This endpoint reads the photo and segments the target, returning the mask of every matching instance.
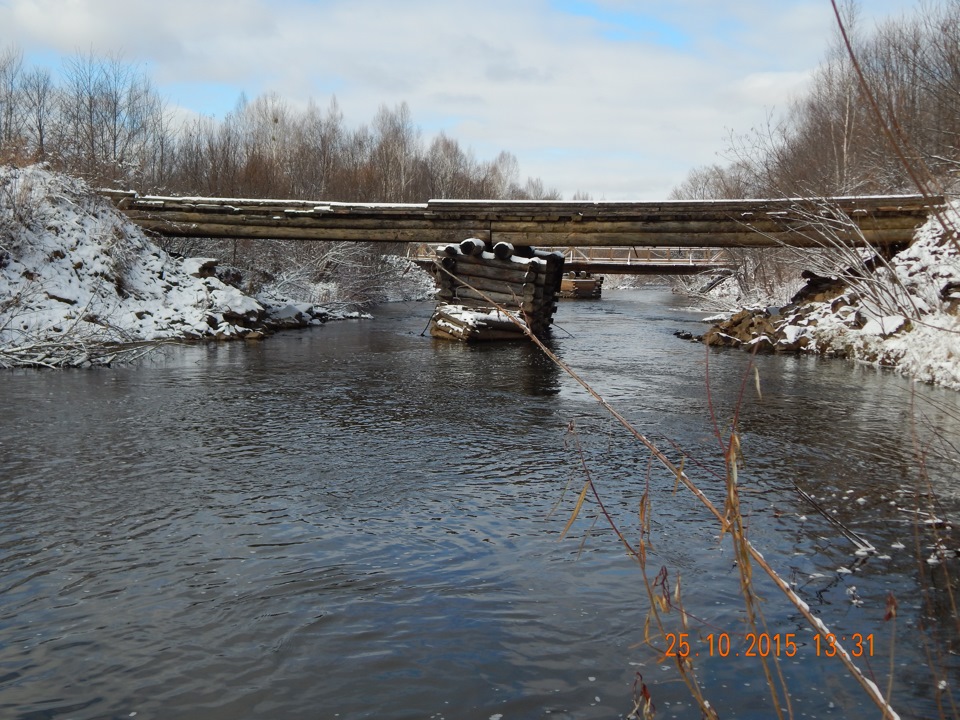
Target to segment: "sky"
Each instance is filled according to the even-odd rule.
[[[799,95],[824,54],[836,27],[830,0],[225,0],[0,0],[0,51],[12,46],[23,51],[26,64],[58,72],[64,58],[78,53],[119,56],[148,75],[168,104],[182,115],[193,112],[222,118],[244,93],[248,99],[273,91],[297,108],[312,100],[324,108],[334,95],[348,125],[370,124],[378,107],[407,103],[426,140],[442,131],[485,161],[504,149],[517,157],[522,177],[535,176],[568,199],[579,190],[598,200],[638,201],[663,199],[695,167],[724,161],[731,136],[763,128]],[[860,0],[862,27],[916,13],[917,0]]]

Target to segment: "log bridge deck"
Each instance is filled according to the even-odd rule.
[[[166,236],[244,239],[281,239],[399,243],[450,243],[474,236],[491,244],[506,242],[516,246],[559,247],[663,247],[686,248],[727,247],[757,248],[779,246],[820,247],[838,244],[873,245],[909,244],[915,230],[944,200],[913,195],[806,199],[642,202],[435,200],[420,204],[368,204],[277,200],[142,196],[135,192],[103,190],[128,217],[143,228]]]

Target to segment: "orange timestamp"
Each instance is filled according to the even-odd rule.
[[[665,657],[698,657],[702,655],[710,657],[794,657],[806,643],[797,641],[796,633],[746,633],[743,637],[743,644],[734,646],[729,632],[707,634],[691,640],[690,633],[666,633],[665,638],[667,645]],[[838,643],[849,641],[848,653],[853,657],[872,657],[874,636],[870,634],[853,633],[849,636],[823,635],[818,634],[814,636],[813,648],[816,656],[833,657],[839,652]]]

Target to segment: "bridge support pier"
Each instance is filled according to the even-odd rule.
[[[605,277],[585,271],[572,271],[564,274],[559,294],[561,298],[584,299],[599,299],[602,294],[602,287]]]
[[[439,303],[431,322],[431,334],[437,337],[467,341],[484,340],[518,339],[525,338],[523,331],[505,315],[504,310],[521,321],[538,337],[546,337],[553,320],[562,278],[564,260],[561,253],[540,251],[530,247],[519,247],[503,242],[491,246],[480,239],[470,238],[458,244],[437,246],[434,268],[439,287]]]

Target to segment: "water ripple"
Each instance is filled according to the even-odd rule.
[[[589,497],[565,541],[559,539],[588,471],[629,542],[637,543],[639,498],[650,485],[650,575],[665,567],[671,592],[680,578],[685,608],[707,628],[742,634],[739,576],[729,544],[693,499],[579,389],[527,345],[461,346],[418,337],[430,308],[408,304],[371,323],[339,323],[260,344],[180,348],[139,367],[84,373],[13,373],[3,382],[0,505],[0,715],[13,718],[232,717],[532,717],[605,718],[625,714],[638,669],[652,686],[664,715],[690,716],[689,696],[642,641],[649,604],[640,571]],[[760,358],[765,397],[739,409],[745,459],[740,478],[751,538],[785,571],[811,606],[846,632],[872,630],[891,586],[904,598],[915,588],[916,563],[907,552],[855,566],[861,609],[849,603],[849,578],[836,570],[855,561],[851,545],[797,496],[794,483],[820,498],[834,516],[884,549],[911,536],[915,524],[903,511],[918,475],[909,447],[885,440],[903,424],[912,389],[897,379],[803,359]],[[703,393],[703,353],[672,338],[678,322],[696,329],[696,317],[628,298],[614,302],[564,306],[566,335],[555,337],[554,348],[670,454],[689,453],[685,466],[721,508],[725,497],[723,460]],[[711,698],[730,715],[745,717],[766,703],[761,686],[744,687],[740,666],[711,660],[702,663]],[[724,431],[738,404],[745,354],[711,355],[714,410]],[[810,715],[824,712],[830,700],[858,697],[822,663],[786,668],[800,688],[831,688],[803,700]],[[771,602],[767,615],[773,632],[798,632],[796,614]],[[950,399],[923,388],[941,423],[951,423]],[[930,682],[919,676],[914,693],[923,709]],[[928,469],[936,484],[948,476],[932,458]],[[937,605],[937,628],[949,612]],[[578,443],[565,433],[574,419]]]

